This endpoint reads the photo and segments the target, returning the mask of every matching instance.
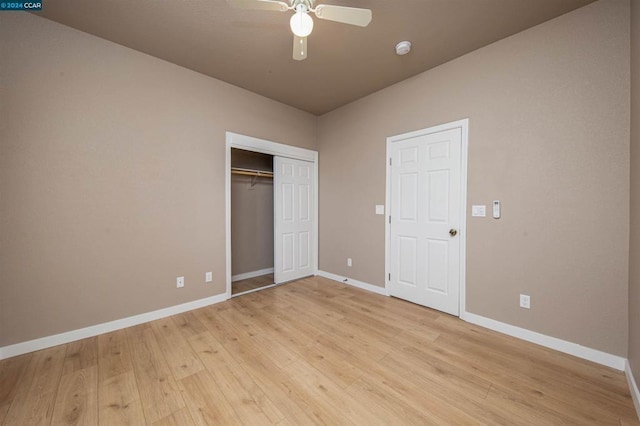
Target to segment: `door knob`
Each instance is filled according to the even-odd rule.
[[[450,229],[449,233],[452,237],[457,235],[458,231],[455,229]]]

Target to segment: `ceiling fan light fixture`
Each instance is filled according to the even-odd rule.
[[[310,35],[313,29],[313,20],[304,9],[299,7],[294,15],[290,18],[290,26],[293,33],[297,36],[302,38],[306,37]]]

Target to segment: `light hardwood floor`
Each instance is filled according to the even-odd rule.
[[[252,278],[237,281],[232,283],[232,293],[233,295],[245,292],[274,284],[274,273],[268,274]]]
[[[623,373],[499,334],[407,302],[378,295],[315,277],[231,299],[216,305],[104,335],[0,361],[0,423],[6,425],[73,424],[101,425],[304,424],[483,424],[526,425],[568,424],[639,425]]]

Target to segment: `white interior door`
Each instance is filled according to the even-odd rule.
[[[390,294],[425,306],[455,315],[459,314],[461,238],[458,232],[461,222],[462,211],[461,200],[461,168],[462,129],[456,128],[435,133],[423,134],[390,143],[391,170],[390,191],[390,244],[389,248]]]
[[[277,284],[314,274],[313,261],[315,254],[314,229],[314,202],[315,198],[314,189],[314,164],[311,162],[275,156],[274,163],[275,254],[274,279]]]

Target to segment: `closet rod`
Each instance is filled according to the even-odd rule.
[[[250,176],[264,177],[273,178],[273,172],[269,171],[264,171],[248,169],[238,168],[232,168],[230,173],[234,174]]]

